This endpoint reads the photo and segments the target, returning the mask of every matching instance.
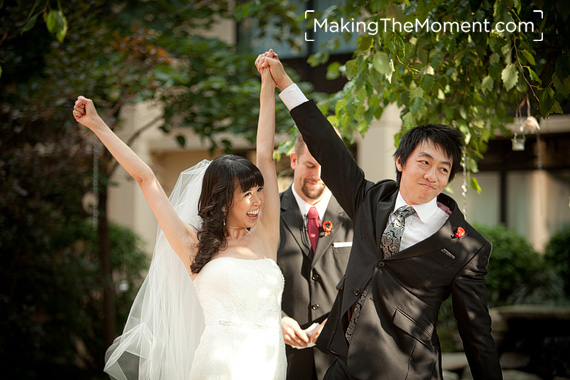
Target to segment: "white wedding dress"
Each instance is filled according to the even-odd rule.
[[[278,266],[273,259],[247,260],[225,257],[220,257],[207,263],[193,281],[181,261],[168,243],[163,231],[159,228],[154,253],[149,272],[134,301],[122,335],[116,338],[107,351],[104,371],[117,380],[212,380],[217,379],[232,380],[284,380],[286,376],[286,357],[281,328],[281,299],[285,280]],[[181,173],[169,200],[181,219],[199,229],[201,221],[197,214],[202,179],[209,162],[205,160]]]
[[[281,328],[281,302],[284,280],[280,269],[272,259],[249,260],[226,257],[221,257],[211,261],[204,266],[194,281],[196,292],[205,316],[205,328],[195,353],[190,376],[191,380],[238,379],[280,380],[286,377],[286,361],[285,348]]]

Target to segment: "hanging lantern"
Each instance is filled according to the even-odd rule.
[[[515,151],[524,151],[525,147],[524,148],[525,141],[525,137],[523,133],[522,137],[519,137],[517,133],[515,133],[513,138],[511,139],[512,143],[512,150]]]

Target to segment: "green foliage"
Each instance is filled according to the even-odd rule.
[[[2,115],[0,149],[0,242],[3,264],[0,269],[1,355],[8,364],[8,377],[26,379],[43,377],[74,378],[100,377],[105,348],[103,302],[106,276],[100,267],[99,243],[86,219],[90,216],[83,208],[84,196],[92,190],[92,136],[77,126],[70,113],[75,98],[81,94],[94,99],[101,114],[114,129],[120,127],[118,116],[123,105],[146,100],[165,100],[165,131],[182,124],[211,139],[222,132],[241,133],[250,138],[257,122],[259,98],[259,78],[253,66],[254,58],[217,39],[195,36],[194,29],[217,24],[218,17],[228,17],[228,2],[72,0],[60,3],[51,0],[42,14],[52,31],[61,33],[62,13],[68,24],[64,39],[53,38],[38,22],[30,23],[30,2],[11,2],[0,7],[0,61],[3,73],[0,79],[0,111]],[[117,327],[124,323],[147,261],[136,238],[129,232],[111,225],[110,233]],[[100,154],[99,191],[104,195],[114,164],[107,152]],[[128,285],[127,291],[121,292],[116,288],[121,281]],[[177,99],[184,101],[173,110],[170,106]],[[229,149],[229,140],[225,139],[220,144]]]
[[[102,314],[101,292],[103,283],[97,251],[97,236],[90,222],[82,218],[80,210],[70,209],[77,204],[76,195],[67,184],[72,180],[53,170],[49,176],[58,176],[60,184],[41,177],[30,178],[30,183],[20,182],[20,192],[14,193],[9,184],[14,177],[9,173],[9,183],[4,183],[0,200],[0,217],[2,256],[0,299],[0,309],[3,317],[0,323],[0,353],[7,366],[7,376],[11,378],[31,379],[55,376],[59,378],[83,378],[89,373],[99,373],[106,348],[101,334]],[[129,286],[126,292],[116,290],[117,324],[121,325],[125,320],[136,291],[140,283],[142,270],[148,267],[148,256],[141,248],[141,241],[134,233],[123,227],[111,225],[110,241],[112,256],[116,270],[115,277]]]
[[[562,272],[558,268],[551,260],[538,254],[526,239],[514,232],[507,229],[503,226],[491,226],[477,225],[477,230],[494,245],[489,262],[486,279],[488,307],[493,307],[516,304],[533,304],[566,305],[570,303],[569,293],[564,291]],[[453,314],[451,297],[442,304],[439,315],[438,331],[444,351],[452,351],[461,350],[461,344]],[[561,247],[570,237],[569,230],[560,233],[555,240],[563,244],[553,243],[552,247]],[[561,266],[568,268],[568,261],[564,262],[564,253],[557,253],[553,255],[560,259]],[[566,250],[566,261],[568,258],[568,248],[564,246]]]
[[[367,124],[371,122],[372,114],[366,112],[370,106],[381,111],[373,113],[376,118],[387,104],[395,102],[402,108],[403,132],[416,125],[436,122],[453,125],[466,134],[469,157],[480,158],[486,149],[486,144],[492,133],[504,132],[503,125],[512,120],[513,109],[526,97],[533,103],[534,113],[545,117],[552,113],[562,111],[561,104],[568,105],[568,96],[554,92],[555,77],[570,78],[567,44],[569,34],[566,12],[561,15],[554,5],[510,2],[470,2],[454,0],[435,1],[411,1],[407,4],[397,1],[360,1],[358,8],[351,2],[342,2],[334,8],[329,19],[354,19],[379,23],[381,31],[375,35],[365,34],[360,35],[354,57],[344,65],[348,81],[339,100],[343,106],[336,108],[336,119],[341,130],[363,130],[358,125],[363,121]],[[435,31],[428,28],[407,32],[404,28],[392,23],[392,19],[402,24],[426,21],[482,23],[489,20],[491,27],[499,22],[533,21],[537,28],[539,23],[533,9],[543,9],[545,18],[552,20],[540,29],[546,42],[536,42],[540,33],[499,31],[470,33]],[[471,160],[468,169],[476,171],[476,160]],[[565,88],[563,81],[558,81],[558,87]]]
[[[513,120],[517,107],[524,107],[522,101],[531,102],[532,115],[546,117],[554,112],[561,113],[569,110],[570,78],[570,28],[568,7],[561,2],[530,1],[526,2],[497,0],[490,1],[440,0],[415,1],[389,0],[364,0],[360,1],[338,1],[322,12],[310,13],[305,26],[314,30],[314,21],[345,22],[352,20],[378,26],[376,34],[373,28],[361,33],[349,32],[327,33],[328,41],[317,47],[308,61],[312,66],[325,64],[341,42],[357,37],[353,57],[342,66],[334,63],[329,66],[327,77],[333,78],[344,74],[348,81],[342,90],[329,99],[328,108],[336,114],[330,119],[347,137],[356,132],[364,134],[373,119],[379,119],[388,104],[395,103],[400,107],[403,126],[401,134],[414,126],[429,123],[441,123],[454,126],[466,135],[468,161],[466,169],[476,172],[478,159],[486,152],[488,139],[497,133],[510,134],[503,126]],[[453,23],[451,28],[426,27],[435,23]],[[462,22],[474,26],[465,32],[458,31]],[[257,17],[262,17],[262,11],[252,5]],[[299,11],[298,22],[304,21],[304,15]],[[510,33],[514,25],[520,25],[520,29]],[[503,22],[501,30],[494,27]],[[414,27],[406,29],[406,22]],[[425,26],[415,28],[418,22]]]
[[[548,304],[561,302],[564,297],[559,278],[554,274],[542,257],[536,252],[525,238],[512,231],[507,229],[503,226],[477,226],[478,231],[494,245],[488,267],[488,273],[486,277],[488,297],[490,307],[525,303]]]
[[[565,294],[570,294],[570,226],[566,226],[552,236],[546,246],[545,251],[544,259],[563,280],[564,282],[564,286]]]
[[[174,90],[160,93],[160,100],[164,107],[164,119],[161,128],[166,131],[181,127],[190,128],[202,138],[210,141],[212,150],[220,146],[225,152],[231,152],[231,141],[221,138],[224,134],[241,135],[251,142],[255,142],[259,109],[260,78],[253,64],[255,56],[241,52],[235,47],[221,41],[197,36],[190,36],[182,41],[175,36],[169,37],[163,36],[160,40],[160,44],[177,57],[175,65],[165,64],[157,66],[155,72],[159,80],[163,80]],[[277,102],[276,129],[278,133],[288,130],[290,123],[289,113],[281,102]]]

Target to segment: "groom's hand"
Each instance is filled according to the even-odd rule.
[[[329,318],[325,319],[313,333],[310,337],[310,342],[312,343],[316,343],[317,340],[320,335],[321,332],[324,327],[326,322],[328,319]]]
[[[309,338],[306,333],[302,330],[297,321],[289,317],[282,317],[282,327],[284,342],[291,346],[302,347],[306,347],[309,342]]]
[[[281,62],[278,58],[276,52],[275,54],[271,48],[270,50],[263,54],[259,55],[255,63],[258,70],[259,71],[265,68],[269,68],[269,69],[277,87],[282,91],[294,83],[285,71]]]

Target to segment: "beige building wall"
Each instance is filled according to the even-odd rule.
[[[527,238],[537,251],[541,252],[550,237],[561,225],[570,222],[570,189],[567,183],[548,172],[535,170],[509,173],[507,179],[507,226]],[[168,194],[172,190],[180,172],[204,159],[212,159],[208,151],[209,147],[190,131],[178,130],[169,136],[155,128],[151,128],[140,135],[132,147],[141,158],[151,166]],[[136,182],[123,170],[119,168],[111,180],[117,186],[112,186],[109,195],[109,215],[111,220],[131,228],[145,240],[147,252],[151,252],[155,241],[157,222]],[[397,108],[393,106],[386,109],[381,119],[371,125],[365,138],[356,136],[358,163],[370,181],[377,181],[384,178],[395,178],[394,160],[392,156],[395,149],[393,135],[398,132],[401,125]],[[451,195],[465,212],[467,220],[471,223],[494,225],[499,224],[499,174],[493,171],[475,174],[483,190],[480,195],[468,185],[467,197],[462,196],[463,173],[458,173],[451,186]],[[160,107],[149,103],[129,107],[123,112],[124,123],[119,134],[125,141],[139,128],[160,114]],[[554,132],[568,128],[568,117],[552,117],[540,128]],[[235,148],[242,151],[250,151],[248,158],[254,161],[254,146],[243,139],[232,136],[223,136],[231,139]],[[180,148],[172,137],[176,134],[182,134],[186,137],[187,145],[185,149]],[[283,191],[290,183],[290,178],[285,177],[280,180],[280,187]],[[279,136],[277,143],[284,140],[288,136]]]

